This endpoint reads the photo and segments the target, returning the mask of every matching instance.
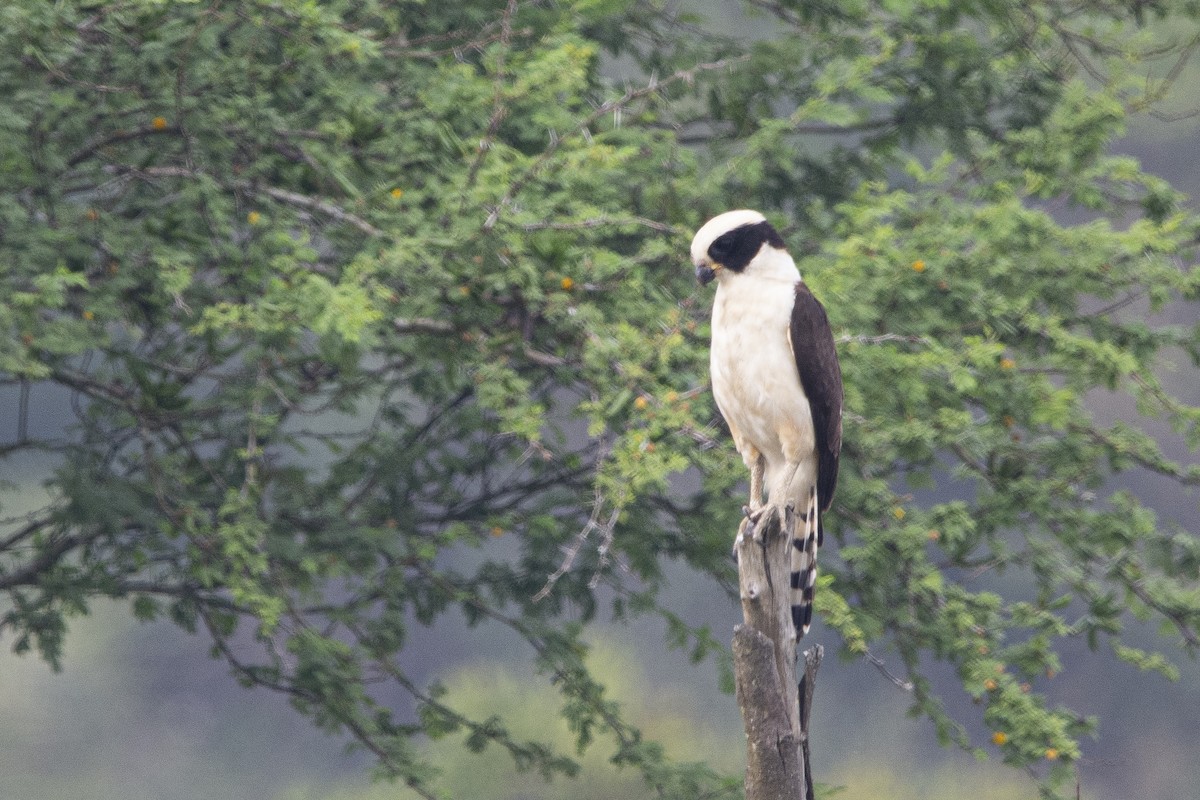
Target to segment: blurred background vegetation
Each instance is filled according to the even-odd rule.
[[[727,207],[759,206],[778,224],[834,319],[848,384],[847,449],[811,640],[840,653],[822,668],[814,713],[814,763],[823,796],[1001,800],[1047,791],[1106,800],[1194,796],[1200,681],[1194,660],[1200,617],[1195,451],[1200,429],[1197,239],[1197,7],[1191,2],[636,2],[129,2],[10,3],[0,10],[0,410],[0,519],[0,796],[28,798],[566,798],[737,796],[743,743],[724,650],[737,616],[728,552],[742,502],[742,472],[705,392],[707,295],[692,284],[685,246],[698,223]]]

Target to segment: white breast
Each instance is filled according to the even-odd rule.
[[[733,432],[737,449],[747,459],[747,443],[766,456],[766,486],[772,501],[782,501],[780,483],[791,477],[784,470],[786,463],[800,468],[799,480],[793,481],[788,493],[799,500],[815,476],[815,441],[809,404],[803,391],[789,341],[789,331],[796,281],[746,274],[723,276],[714,299],[710,364],[714,398]]]

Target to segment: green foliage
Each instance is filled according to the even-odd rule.
[[[380,774],[433,798],[438,777],[415,743],[462,734],[470,751],[499,745],[519,767],[544,776],[575,774],[579,753],[606,740],[614,759],[665,798],[727,792],[731,785],[705,766],[677,763],[632,723],[585,663],[587,625],[603,613],[662,615],[670,641],[700,659],[719,651],[719,634],[689,627],[663,605],[663,563],[676,559],[726,580],[743,476],[705,392],[707,296],[693,287],[685,255],[690,233],[708,214],[745,204],[776,219],[837,327],[847,387],[846,450],[818,607],[851,658],[896,655],[912,686],[913,712],[931,717],[942,740],[980,751],[968,720],[951,717],[929,660],[948,663],[1010,764],[1031,768],[1060,789],[1094,724],[1049,699],[1063,640],[1079,637],[1141,668],[1175,676],[1169,656],[1122,642],[1127,612],[1156,621],[1192,655],[1200,642],[1198,540],[1110,481],[1132,469],[1192,487],[1200,468],[1175,462],[1135,421],[1097,422],[1098,397],[1129,399],[1142,417],[1163,419],[1190,448],[1200,444],[1200,411],[1173,397],[1158,376],[1167,356],[1200,365],[1200,329],[1147,323],[1144,312],[1192,306],[1200,295],[1200,272],[1189,266],[1198,221],[1170,186],[1109,151],[1130,117],[1164,96],[1179,70],[1145,71],[1191,52],[1144,26],[1143,11],[1056,3],[760,3],[757,36],[710,33],[654,3],[164,3],[141,0],[116,4],[10,2],[0,14],[0,374],[8,385],[71,393],[76,416],[65,431],[19,431],[2,454],[41,448],[61,455],[47,506],[0,531],[1,630],[56,665],[68,620],[99,596],[130,598],[139,619],[165,614],[188,630],[202,629],[241,681],[284,691],[305,714],[375,755]],[[419,685],[400,661],[412,625],[434,625],[456,609],[471,623],[502,625],[533,647],[537,669],[559,690],[572,753],[512,731],[506,718],[468,716],[441,687]],[[1172,26],[1196,27],[1190,3],[1147,6]],[[380,681],[410,698],[392,704]]]

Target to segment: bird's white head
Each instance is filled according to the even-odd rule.
[[[725,212],[711,219],[698,230],[693,239],[690,252],[698,280],[703,284],[732,273],[741,274],[750,271],[796,281],[799,275],[781,237],[760,212],[746,209]],[[778,256],[764,259],[759,256]]]

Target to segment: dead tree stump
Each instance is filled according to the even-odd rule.
[[[821,648],[806,656],[805,711],[802,715],[796,668],[796,635],[791,618],[790,557],[793,522],[791,514],[769,505],[755,524],[746,518],[740,525],[736,547],[744,622],[734,629],[733,650],[737,701],[742,713],[747,741],[746,800],[812,800],[807,753],[807,712],[811,705],[811,694]]]

